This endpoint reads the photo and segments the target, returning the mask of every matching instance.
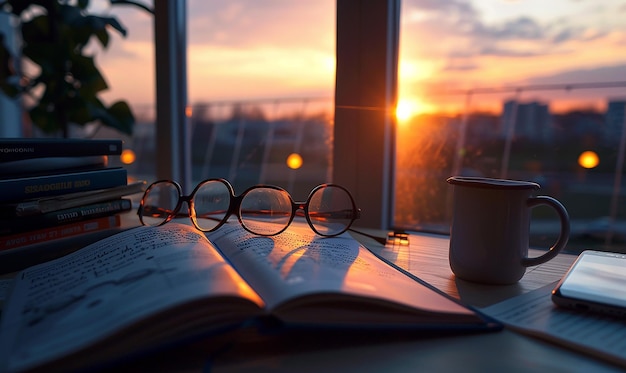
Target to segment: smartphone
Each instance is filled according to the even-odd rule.
[[[587,250],[582,252],[552,292],[552,300],[557,306],[583,311],[589,311],[621,317],[626,317],[626,254]]]

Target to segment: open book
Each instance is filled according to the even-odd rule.
[[[1,370],[17,371],[32,368],[86,367],[132,353],[136,349],[151,349],[170,341],[219,332],[271,318],[273,324],[301,327],[361,328],[446,329],[487,330],[496,327],[489,320],[386,264],[347,234],[331,238],[316,237],[307,225],[294,222],[286,232],[274,237],[255,236],[242,229],[239,224],[228,224],[207,236],[190,226],[172,223],[159,227],[137,227],[104,239],[59,259],[32,267],[19,273],[3,310],[0,342]]]

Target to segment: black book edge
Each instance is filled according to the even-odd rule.
[[[67,139],[45,138],[0,138],[0,162],[21,160],[34,158],[55,157],[67,157],[101,155],[121,155],[122,151],[123,140],[117,139]]]
[[[12,161],[0,162],[0,179],[21,178],[26,177],[39,176],[57,173],[75,172],[80,171],[102,169],[107,167],[109,163],[107,155],[95,155],[93,156],[61,157],[52,157],[25,159]]]

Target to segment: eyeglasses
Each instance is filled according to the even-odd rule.
[[[256,235],[271,236],[281,233],[290,225],[296,215],[304,216],[314,232],[322,236],[336,236],[348,230],[354,221],[360,217],[360,212],[348,190],[341,186],[333,184],[322,184],[313,189],[305,202],[295,202],[287,191],[280,187],[269,185],[258,185],[249,188],[239,196],[235,196],[233,188],[229,182],[223,179],[209,179],[198,184],[189,196],[183,196],[181,186],[174,181],[164,180],[155,182],[146,189],[137,212],[143,225],[158,226],[163,225],[178,215],[184,201],[189,206],[188,215],[196,228],[204,232],[211,232],[222,226],[231,215],[235,214],[243,228]]]

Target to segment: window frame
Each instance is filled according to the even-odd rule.
[[[397,99],[397,82],[400,12],[400,0],[369,1],[361,0],[337,0],[336,26],[337,30],[334,138],[333,153],[333,181],[349,189],[363,212],[362,217],[356,224],[362,227],[387,229],[393,220],[393,192],[395,176],[395,110]],[[157,150],[156,169],[156,178],[181,180],[184,185],[191,185],[190,159],[188,126],[185,111],[187,106],[186,37],[186,0],[155,1],[155,36],[156,70],[156,146]]]
[[[190,132],[186,114],[188,104],[187,87],[187,41],[186,18],[187,0],[160,0],[154,2],[155,71],[156,75],[156,117],[155,146],[156,152],[155,167],[157,180],[164,179],[179,180],[185,189],[191,187],[191,163]]]
[[[371,1],[355,0],[337,0],[336,47],[336,73],[333,166],[333,182],[343,185],[351,191],[363,212],[362,217],[356,224],[366,228],[388,229],[393,219],[395,172],[395,153],[397,86],[400,14],[400,0]]]

